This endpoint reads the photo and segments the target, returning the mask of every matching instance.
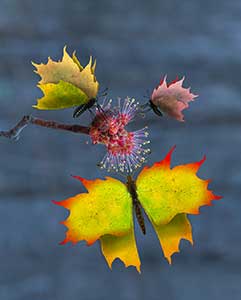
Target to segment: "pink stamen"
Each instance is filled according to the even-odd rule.
[[[141,166],[150,150],[142,147],[149,142],[145,140],[148,135],[146,128],[133,132],[129,132],[124,128],[128,123],[134,119],[138,109],[138,103],[136,104],[134,99],[125,99],[122,107],[118,106],[111,110],[110,100],[106,105],[102,105],[102,111],[97,111],[96,116],[91,125],[90,134],[93,144],[104,144],[107,149],[107,153],[101,162],[101,166],[109,171],[125,172],[130,173],[135,169]]]

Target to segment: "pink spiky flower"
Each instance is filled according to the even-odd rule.
[[[194,100],[198,95],[193,94],[190,92],[190,88],[184,88],[182,85],[185,78],[184,76],[180,81],[177,76],[177,78],[168,84],[166,80],[166,75],[160,82],[158,86],[154,89],[150,99],[151,105],[160,109],[160,111],[174,118],[179,121],[184,121],[184,117],[181,111],[189,107],[189,102]]]
[[[90,134],[93,144],[104,144],[107,149],[107,153],[102,160],[100,164],[101,168],[105,168],[109,171],[114,171],[124,173],[132,173],[134,169],[140,167],[145,160],[148,153],[150,153],[150,149],[142,147],[150,142],[146,140],[148,134],[146,130],[147,127],[136,131],[130,132],[126,130],[125,126],[134,119],[138,110],[138,102],[136,103],[135,99],[126,98],[123,102],[123,105],[120,105],[120,99],[118,106],[111,109],[111,99],[107,104],[103,103],[101,107],[96,111],[96,115],[90,127]]]

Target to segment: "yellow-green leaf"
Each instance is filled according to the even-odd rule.
[[[55,202],[55,203],[64,207],[70,211],[68,218],[62,222],[68,229],[66,233],[66,237],[62,243],[70,242],[75,243],[84,239],[89,245],[93,243],[102,236],[108,234],[119,236],[127,235],[133,225],[132,216],[132,205],[131,198],[127,191],[126,186],[118,180],[108,177],[104,180],[99,179],[91,181],[79,177],[75,177],[82,182],[88,191],[88,193],[82,193],[75,196],[59,202]]]
[[[47,64],[39,64],[33,63],[36,69],[35,71],[41,78],[38,86],[41,88],[47,84],[57,84],[62,81],[71,84],[80,90],[80,93],[86,94],[87,100],[86,102],[92,98],[96,98],[98,91],[99,85],[95,75],[96,62],[95,60],[92,66],[92,58],[91,56],[89,62],[84,68],[80,63],[74,52],[71,58],[66,50],[66,47],[64,47],[63,52],[63,57],[61,61],[54,61],[49,57]],[[78,103],[76,100],[72,101],[67,101],[69,106],[63,105],[61,101],[63,97],[60,97],[59,101],[56,102],[55,107],[50,109],[60,109],[79,105],[83,104],[82,98]],[[34,107],[39,109],[49,109],[48,106],[41,108],[41,105],[35,105]],[[66,91],[65,93],[64,99],[66,96]],[[46,93],[45,96],[49,96]],[[72,97],[70,95],[68,98]]]
[[[136,267],[137,271],[140,272],[140,265],[141,265],[139,256],[136,244],[134,233],[133,224],[131,226],[131,230],[126,234],[122,236],[120,236],[106,235],[100,238],[102,252],[104,256],[105,257],[109,267],[111,268],[112,266],[113,261],[118,258],[124,263],[125,267],[132,266]]]
[[[44,95],[42,98],[38,99],[37,105],[33,106],[38,109],[45,110],[49,110],[62,109],[84,104],[88,102],[88,98],[86,94],[78,88],[71,84],[67,82],[61,81],[57,83],[53,83],[39,84],[39,87],[42,91]]]
[[[138,177],[136,182],[139,199],[148,216],[156,225],[167,224],[178,214],[182,213],[197,214],[199,213],[199,208],[204,205],[211,205],[211,200],[220,199],[220,197],[216,196],[210,191],[208,189],[209,180],[203,180],[196,175],[198,170],[204,161],[205,158],[198,162],[177,166],[171,169],[170,167],[171,159],[171,155],[174,149],[174,147],[165,158],[165,159],[155,164],[151,167],[144,167]]]
[[[179,252],[179,246],[181,239],[185,239],[189,241],[192,245],[193,244],[192,235],[192,228],[190,223],[186,215],[187,214],[177,214],[168,224],[164,225],[156,225],[154,222],[153,225],[158,236],[163,252],[164,256],[165,256],[169,263],[171,263],[171,257],[174,253]]]

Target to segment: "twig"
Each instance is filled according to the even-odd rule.
[[[54,121],[50,121],[33,117],[28,115],[29,116],[24,116],[17,124],[17,125],[8,131],[0,131],[0,137],[2,136],[8,138],[16,140],[18,140],[21,132],[27,125],[32,124],[44,127],[55,129],[70,131],[70,132],[82,134],[89,134],[89,127],[78,125],[71,125],[60,123]]]

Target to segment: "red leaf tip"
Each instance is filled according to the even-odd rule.
[[[171,163],[171,160],[172,154],[174,151],[176,147],[176,145],[174,145],[169,151],[164,159],[158,162],[154,163],[155,166],[160,166],[160,165],[164,166],[163,165],[167,167],[170,167]]]
[[[61,206],[61,204],[62,206],[61,201],[51,200],[51,201],[53,204]]]

